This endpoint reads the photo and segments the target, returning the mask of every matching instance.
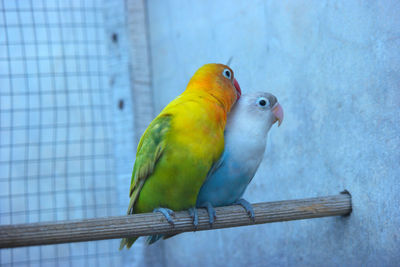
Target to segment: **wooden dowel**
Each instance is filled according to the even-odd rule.
[[[253,205],[255,216],[255,221],[250,220],[243,208],[237,205],[215,208],[217,218],[211,229],[208,220],[207,210],[199,209],[199,224],[196,230],[193,225],[190,217],[187,211],[176,212],[174,218],[175,223],[172,227],[160,213],[137,214],[129,216],[123,216],[56,222],[9,225],[0,226],[0,248],[8,248],[26,246],[88,241],[160,234],[174,234],[183,232],[216,229],[274,222],[333,216],[348,215],[352,210],[350,194],[346,191],[338,195],[295,200],[259,203]]]

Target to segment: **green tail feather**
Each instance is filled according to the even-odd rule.
[[[125,247],[123,246],[126,246],[128,250],[129,249],[137,239],[137,237],[133,238],[123,238],[121,241],[120,245],[119,250],[121,250]]]

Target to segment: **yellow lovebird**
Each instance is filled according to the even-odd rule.
[[[227,66],[222,64],[206,64],[197,70],[189,82],[185,91],[165,107],[161,112],[150,124],[142,136],[138,145],[131,183],[130,192],[130,201],[127,213],[131,214],[151,212],[161,212],[170,224],[174,224],[171,215],[176,211],[189,209],[194,225],[198,225],[198,219],[195,207],[198,193],[201,187],[214,163],[218,161],[224,149],[224,131],[226,123],[227,115],[234,104],[241,94],[240,86],[234,77],[233,71]],[[137,238],[125,238],[121,240],[120,250],[124,247],[130,248]],[[162,236],[149,236],[149,243],[153,243]]]

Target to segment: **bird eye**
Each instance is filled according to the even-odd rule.
[[[260,107],[264,107],[269,105],[269,100],[263,97],[261,97],[257,100],[257,103]]]
[[[228,69],[224,69],[223,72],[223,74],[226,78],[231,79],[232,75],[231,71]]]

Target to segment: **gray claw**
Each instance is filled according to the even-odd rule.
[[[211,226],[212,226],[216,219],[217,218],[216,213],[214,208],[210,202],[207,202],[203,204],[202,203],[201,207],[206,208],[209,216],[209,222]]]
[[[152,211],[154,212],[158,212],[162,213],[170,225],[174,226],[174,221],[171,216],[175,216],[175,214],[173,210],[166,208],[157,208]]]
[[[196,229],[198,225],[198,216],[197,209],[193,207],[189,209],[189,214],[192,218],[193,220],[193,224],[195,227]]]
[[[244,199],[243,198],[238,200],[233,204],[237,204],[242,206],[246,211],[248,215],[253,222],[255,221],[255,215],[252,207],[250,203]]]

